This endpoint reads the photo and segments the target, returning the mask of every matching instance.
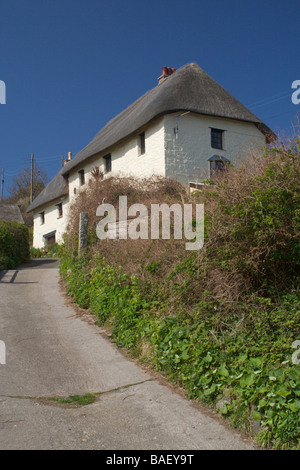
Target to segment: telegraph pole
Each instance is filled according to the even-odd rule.
[[[1,183],[1,202],[3,202],[3,196],[4,180],[4,168],[2,168],[2,172]]]
[[[34,156],[35,155],[31,154],[31,195],[30,200],[32,204],[33,201],[33,172],[34,160]]]

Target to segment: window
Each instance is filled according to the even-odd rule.
[[[230,162],[229,160],[222,156],[215,155],[209,159],[210,165],[210,176],[212,179],[219,176],[222,176],[228,169]]]
[[[109,154],[103,157],[104,159],[105,169],[105,173],[106,173],[110,172],[112,168],[111,155],[112,154]]]
[[[58,212],[58,218],[61,218],[63,215],[63,210],[62,203],[60,203],[56,205]]]
[[[45,212],[44,211],[40,213],[40,220],[42,226],[45,222]]]
[[[56,230],[55,230],[51,232],[44,235],[43,236],[45,241],[45,245],[47,249],[49,247],[54,244],[55,244],[56,240]]]
[[[219,129],[211,128],[211,147],[214,148],[219,149],[223,149],[223,133],[224,131]]]
[[[79,181],[80,185],[81,186],[85,184],[85,176],[84,169],[80,170],[78,173],[79,177]]]
[[[145,145],[145,132],[141,132],[143,133],[139,134],[139,155],[140,155],[144,154],[146,150]]]

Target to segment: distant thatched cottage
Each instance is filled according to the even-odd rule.
[[[213,178],[216,170],[222,171],[229,163],[236,164],[254,147],[262,147],[276,138],[273,132],[258,118],[228,92],[204,72],[197,64],[191,63],[177,70],[164,67],[157,86],[148,92],[109,122],[95,137],[72,161],[70,154],[66,164],[29,207],[27,212],[34,211],[34,247],[42,247],[46,242],[61,241],[66,228],[69,203],[75,199],[91,176],[93,170],[97,168],[106,175],[118,175],[144,177],[158,175],[175,179],[192,188],[208,178]]]
[[[19,206],[15,205],[7,204],[0,204],[0,221],[11,222],[16,222],[22,224],[24,224],[24,220],[21,213]]]

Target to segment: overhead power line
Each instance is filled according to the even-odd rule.
[[[265,118],[265,120],[269,120],[280,116],[283,115],[290,113],[292,114],[293,113],[296,118],[298,115],[297,111],[295,114],[295,109],[290,109],[290,110],[283,112],[280,113],[269,117]]]
[[[277,94],[271,96],[262,100],[256,102],[250,105],[247,105],[248,108],[253,109],[254,109],[272,104],[273,103],[289,97],[291,97],[291,92],[287,93],[286,91],[285,93]]]

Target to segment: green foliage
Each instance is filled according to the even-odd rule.
[[[33,258],[55,258],[59,257],[61,248],[59,244],[55,243],[48,247],[42,248],[36,248],[32,246],[30,248],[30,257]]]
[[[60,264],[60,270],[62,277],[68,284],[67,293],[73,297],[75,302],[82,308],[88,308],[89,304],[89,287],[90,283],[89,264],[89,260],[82,258],[78,259],[74,258],[62,258]]]
[[[14,222],[5,222],[1,221],[0,224],[0,264],[6,269],[12,269],[16,267],[23,262],[29,260],[29,241],[28,228],[21,224]]]
[[[87,393],[88,394],[80,395],[69,395],[71,396],[65,398],[61,397],[48,397],[47,399],[62,405],[75,406],[85,406],[94,403],[96,399],[97,398],[95,394]]]
[[[159,267],[159,262],[157,261],[153,261],[151,262],[147,265],[145,269],[146,269],[147,272],[154,274],[158,271],[160,266]]]
[[[34,248],[32,245],[30,248],[30,258],[40,258],[44,256],[44,252],[43,250],[38,248]]]

